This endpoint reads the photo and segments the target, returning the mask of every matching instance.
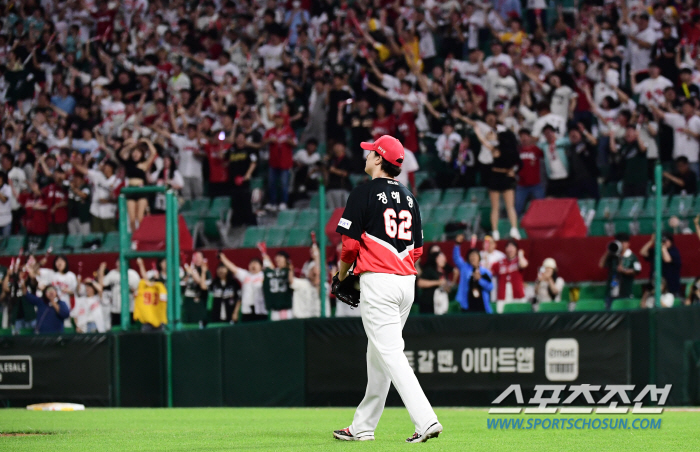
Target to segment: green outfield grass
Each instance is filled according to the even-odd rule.
[[[355,409],[255,409],[211,408],[207,409],[89,409],[83,412],[34,412],[17,409],[0,410],[0,432],[51,433],[43,436],[0,437],[0,451],[124,451],[131,450],[154,451],[209,451],[240,450],[263,451],[339,450],[390,451],[416,447],[427,450],[474,451],[498,452],[503,451],[700,451],[700,411],[667,411],[662,415],[645,417],[662,418],[661,428],[656,430],[517,430],[487,430],[487,418],[495,418],[482,409],[436,409],[445,430],[439,437],[421,445],[404,444],[404,439],[413,433],[412,425],[405,409],[387,409],[380,422],[374,442],[351,443],[334,440],[331,435],[332,430],[348,426]],[[507,417],[513,419],[552,419],[565,416],[536,416],[517,415]],[[631,421],[639,416],[631,415],[618,417]],[[586,419],[603,418],[599,415],[590,415]]]

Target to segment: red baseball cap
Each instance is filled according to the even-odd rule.
[[[389,135],[383,135],[372,143],[368,142],[361,142],[361,148],[365,150],[375,151],[390,163],[395,165],[401,167],[404,157],[404,148],[401,142],[396,138]]]

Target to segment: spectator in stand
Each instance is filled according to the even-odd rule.
[[[564,197],[568,196],[569,186],[568,180],[569,174],[569,168],[567,154],[567,148],[570,141],[566,138],[557,138],[555,128],[548,124],[541,130],[545,140],[538,144],[545,157],[545,163],[547,178],[547,184],[546,195],[552,197]]]
[[[322,173],[321,168],[321,156],[318,152],[318,141],[314,138],[309,138],[306,142],[304,148],[298,150],[294,155],[294,173],[293,177],[294,183],[294,191],[296,198],[305,196],[307,192],[312,192],[317,190],[320,177]]]
[[[673,236],[671,233],[663,233],[662,238],[661,272],[662,276],[666,282],[668,291],[676,296],[681,295],[681,283],[680,279],[681,271],[681,257],[680,252],[674,243]],[[654,256],[655,250],[655,235],[652,234],[649,241],[644,245],[640,251],[640,255],[646,259],[651,264],[650,281],[654,281],[655,265],[655,260]]]
[[[234,323],[234,313],[241,301],[241,285],[233,276],[226,266],[220,263],[216,270],[216,274],[209,288],[212,295],[213,302],[212,306],[211,319],[212,322],[225,322]]]
[[[681,156],[676,159],[675,163],[676,169],[672,172],[664,171],[663,174],[664,181],[663,186],[663,191],[665,194],[680,195],[693,195],[697,194],[697,188],[698,178],[697,174],[692,171],[687,157]]]
[[[606,251],[601,257],[599,261],[599,267],[602,269],[607,269],[608,274],[606,286],[606,294],[605,298],[606,306],[609,309],[614,299],[623,298],[631,298],[633,295],[633,283],[635,278],[641,270],[641,265],[636,257],[630,248],[630,236],[626,233],[622,232],[615,235],[615,241],[608,244]]]
[[[49,221],[49,234],[65,234],[68,232],[67,225],[68,218],[67,199],[65,188],[68,184],[65,173],[61,168],[57,168],[54,172],[50,183],[42,189],[42,195],[48,207]]]
[[[526,204],[530,200],[535,200],[544,198],[544,186],[541,180],[541,164],[544,157],[542,150],[534,144],[534,140],[529,129],[522,128],[519,132],[520,144],[519,154],[522,165],[518,174],[518,184],[516,188],[516,198],[515,203],[517,215],[520,216],[524,213]]]
[[[195,251],[192,256],[192,260],[190,264],[185,263],[181,272],[181,278],[180,285],[183,295],[182,317],[184,323],[198,323],[200,328],[204,328],[209,319],[207,313],[208,293],[212,280],[212,276],[208,269],[208,264],[201,251]]]
[[[73,176],[69,186],[68,197],[68,233],[71,235],[85,235],[90,233],[90,204],[91,190],[90,186],[86,183],[84,175],[77,171]]]
[[[40,286],[38,287],[42,290],[43,296],[39,297],[31,293],[26,294],[27,301],[36,307],[37,320],[34,329],[37,334],[63,333],[64,329],[64,322],[70,315],[70,309],[66,302],[60,300],[57,290],[52,286]]]
[[[657,106],[663,104],[665,100],[663,95],[665,88],[673,87],[673,83],[668,79],[662,75],[658,63],[651,63],[648,68],[649,77],[637,85],[636,80],[635,73],[631,73],[631,80],[632,92],[639,95],[639,101],[641,105],[650,106]]]
[[[236,306],[233,315],[234,322],[238,322],[239,318],[242,322],[263,321],[268,319],[268,312],[266,308],[263,292],[263,284],[264,276],[262,270],[262,261],[259,257],[251,259],[248,265],[248,270],[241,269],[228,259],[221,251],[218,255],[220,261],[235,277],[241,283],[241,303]]]
[[[293,157],[293,149],[297,144],[297,140],[294,132],[289,125],[285,125],[285,119],[280,112],[274,114],[274,127],[267,130],[263,138],[263,145],[269,145],[269,173],[268,202],[265,208],[272,211],[287,209],[289,194],[289,181]],[[278,204],[278,189],[282,192],[281,200],[282,202]]]
[[[327,177],[326,175],[327,184],[326,201],[328,209],[332,211],[337,208],[341,208],[345,207],[349,193],[352,188],[349,178],[349,176],[353,169],[353,163],[347,155],[344,143],[337,142],[333,145],[332,154],[328,162]],[[358,147],[356,153],[362,153],[362,149]]]
[[[320,264],[320,253],[317,244],[313,244],[311,250],[312,261],[309,265],[305,265],[306,271],[303,278],[298,278],[294,276],[293,266],[290,265],[289,280],[289,287],[293,290],[292,305],[292,314],[294,318],[308,318],[321,317],[320,284],[320,276],[319,272]],[[330,286],[327,282],[323,282],[326,286],[325,312],[325,317],[330,317],[331,313],[330,298]]]
[[[698,163],[700,148],[700,118],[695,113],[695,102],[687,99],[682,102],[681,109],[681,114],[675,113],[665,113],[653,105],[651,107],[652,111],[656,117],[663,120],[667,125],[673,128],[673,159],[684,156],[688,159],[692,170],[696,175],[700,173],[700,167]]]
[[[37,279],[42,285],[55,287],[58,297],[70,302],[70,297],[75,294],[77,287],[77,278],[74,272],[70,271],[69,265],[65,256],[61,255],[57,255],[54,260],[52,269],[44,268],[38,270]]]
[[[348,99],[338,110],[338,124],[342,124],[347,128],[349,128],[351,133],[350,148],[352,155],[352,161],[353,165],[352,172],[356,173],[360,173],[364,171],[365,162],[364,155],[360,146],[360,142],[366,142],[373,141],[372,129],[374,122],[374,114],[370,111],[368,100],[364,97],[360,97],[356,103],[356,108],[351,109],[352,99]],[[347,114],[343,113],[347,110]]]
[[[209,134],[209,139],[207,143],[204,147],[205,152],[207,155],[209,175],[208,196],[213,197],[225,196],[229,195],[229,188],[230,184],[225,157],[228,149],[230,148],[230,143],[225,140],[225,131],[216,132],[212,130]],[[180,185],[184,185],[184,180]]]
[[[687,296],[684,301],[684,305],[688,306],[698,304],[700,304],[700,277],[694,280],[689,286],[687,290]]]
[[[583,123],[578,123],[576,127],[569,129],[569,144],[567,152],[567,159],[569,166],[570,196],[576,198],[599,198],[599,192],[597,179],[599,175],[599,171],[597,165],[597,141],[595,137],[585,129]]]
[[[78,288],[74,305],[69,315],[74,319],[77,333],[93,333],[97,332],[102,333],[106,331],[101,301],[102,297],[102,287],[92,279],[86,279],[84,282],[80,276],[78,278]]]
[[[49,230],[49,221],[48,208],[37,182],[30,182],[30,191],[21,195],[19,201],[24,209],[24,214],[22,223],[29,236],[43,237],[47,235]]]
[[[505,250],[505,258],[497,262],[493,265],[491,270],[494,276],[498,278],[497,295],[498,299],[497,309],[500,314],[502,312],[504,303],[521,302],[525,302],[524,282],[522,272],[528,265],[528,262],[524,255],[524,251],[518,248],[517,242],[511,239],[507,242]]]
[[[103,261],[100,265],[97,272],[97,282],[103,289],[102,293],[105,318],[105,324],[107,329],[112,327],[121,325],[121,277],[119,265],[119,259],[115,260],[115,268],[105,274],[107,267],[107,263]],[[129,310],[133,315],[134,307],[134,297],[139,287],[140,278],[139,273],[130,267],[127,271],[129,301]]]
[[[10,236],[12,232],[12,206],[14,198],[12,187],[7,182],[7,175],[4,171],[0,171],[0,240]]]
[[[624,141],[619,149],[615,139],[611,135],[610,144],[610,150],[612,154],[619,154],[623,161],[622,168],[623,196],[646,196],[647,184],[648,168],[645,154],[647,149],[644,143],[640,138],[634,125],[629,124],[625,129]]]
[[[538,304],[542,302],[560,302],[562,293],[565,283],[564,279],[558,275],[557,262],[552,258],[546,258],[539,270],[534,289],[535,293],[535,302]]]
[[[490,271],[480,264],[480,256],[478,250],[474,248],[470,249],[466,255],[466,261],[460,256],[461,244],[464,240],[464,236],[460,233],[456,238],[456,242],[453,251],[453,260],[459,272],[459,284],[456,299],[458,301],[463,312],[480,312],[493,313],[490,301],[493,288],[493,279]]]
[[[661,280],[661,289],[660,304],[657,306],[655,296],[654,281],[652,281],[648,284],[645,284],[641,300],[640,307],[650,309],[655,307],[665,307],[669,308],[674,306],[675,302],[675,298],[674,294],[668,291],[666,281],[663,277]]]
[[[257,225],[257,220],[252,208],[251,199],[250,181],[257,167],[258,155],[254,148],[249,145],[243,132],[236,132],[234,143],[226,153],[226,164],[228,168],[228,178],[232,187],[229,191],[231,198],[231,207],[233,211],[233,215],[231,221],[232,226],[249,225]]]
[[[417,300],[420,314],[446,314],[448,306],[444,306],[450,284],[445,268],[447,261],[446,257],[442,251],[437,251],[429,253],[426,263],[421,268],[421,273],[417,280],[417,286],[420,290]],[[447,303],[449,306],[449,300],[447,297]]]
[[[74,159],[73,166],[75,170],[85,175],[92,185],[92,193],[90,209],[91,219],[91,232],[96,233],[106,233],[117,231],[116,218],[116,200],[114,196],[114,192],[121,183],[120,179],[115,175],[116,165],[112,160],[107,160],[101,163],[98,170],[90,169],[86,166],[76,164]]]
[[[184,185],[184,180],[175,163],[173,156],[169,154],[165,154],[162,158],[162,168],[153,172],[148,175],[148,180],[150,184],[174,190],[177,195]],[[166,197],[164,193],[156,193],[150,210],[152,214],[165,214],[166,206]]]

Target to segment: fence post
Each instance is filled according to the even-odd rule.
[[[128,331],[130,327],[130,316],[129,305],[130,307],[128,276],[129,263],[126,257],[126,251],[130,250],[131,246],[128,229],[128,216],[126,204],[126,199],[124,194],[120,194],[118,199],[119,221],[120,249],[119,259],[120,271],[121,316],[121,327],[123,331]]]
[[[654,257],[655,279],[654,283],[655,287],[655,306],[660,308],[661,288],[661,280],[662,276],[661,271],[661,247],[662,231],[663,227],[662,222],[662,186],[663,182],[662,177],[663,170],[660,161],[657,161],[655,168],[655,185],[656,189],[655,194],[655,232]]]
[[[320,285],[319,289],[321,308],[321,317],[327,317],[325,301],[326,295],[326,282],[327,278],[326,273],[326,249],[325,218],[326,214],[325,191],[325,182],[323,179],[319,185],[319,233],[318,237],[319,253],[319,263],[320,261],[319,276]]]

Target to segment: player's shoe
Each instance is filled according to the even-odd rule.
[[[426,441],[432,438],[437,438],[443,430],[443,426],[438,422],[436,422],[429,427],[422,435],[416,432],[414,434],[412,437],[406,439],[406,443],[421,443]]]
[[[369,435],[358,437],[354,436],[350,433],[349,428],[344,428],[346,429],[337,430],[333,432],[333,437],[339,440],[350,441],[371,441],[375,439],[373,435]]]

